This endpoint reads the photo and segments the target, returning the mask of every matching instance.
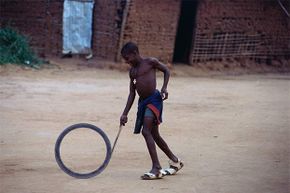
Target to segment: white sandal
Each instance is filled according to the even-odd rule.
[[[178,158],[178,162],[174,162],[171,160],[169,160],[169,168],[163,170],[166,172],[166,175],[175,175],[184,165],[182,161]]]
[[[161,169],[158,174],[156,174],[149,172],[143,174],[143,176],[141,176],[141,179],[144,180],[152,180],[161,179],[166,175],[168,174],[162,169]]]

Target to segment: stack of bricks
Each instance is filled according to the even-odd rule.
[[[270,59],[287,56],[290,52],[288,45],[290,41],[290,30],[287,24],[288,17],[286,17],[276,1],[272,1],[258,0],[254,1],[250,0],[238,0],[234,1],[228,0],[217,1],[211,0],[206,1],[201,1],[198,12],[197,19],[197,26],[195,34],[192,56],[192,62],[206,61],[211,60],[218,60],[226,58],[239,58],[262,59]]]
[[[130,3],[129,12],[124,33],[123,42],[131,41],[136,42],[139,46],[140,51],[142,55],[148,56],[152,56],[157,58],[164,62],[172,61],[173,54],[179,14],[180,8],[180,0],[164,0],[160,1],[152,0],[131,0]]]

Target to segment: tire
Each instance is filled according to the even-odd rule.
[[[82,179],[86,179],[94,177],[101,173],[106,167],[108,164],[110,160],[111,156],[111,146],[110,141],[106,134],[105,135],[104,131],[97,127],[93,125],[85,123],[78,123],[80,124],[75,124],[70,126],[63,131],[59,136],[56,142],[55,147],[55,158],[57,163],[62,170],[67,174],[75,178]],[[73,171],[64,165],[64,164],[61,158],[60,151],[61,143],[65,136],[70,132],[80,128],[85,128],[93,130],[99,134],[103,139],[106,145],[106,156],[104,161],[100,167],[93,171],[88,173],[78,173]]]

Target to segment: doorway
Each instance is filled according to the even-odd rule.
[[[186,0],[182,0],[181,4],[180,13],[177,32],[175,42],[173,61],[173,62],[178,63],[182,63],[189,64],[190,62],[190,57],[194,31],[196,18],[196,14],[198,5],[198,0],[192,0],[190,1]]]
[[[64,1],[63,24],[63,54],[91,54],[92,27],[94,0],[66,0]]]

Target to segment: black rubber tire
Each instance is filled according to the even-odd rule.
[[[59,136],[56,142],[55,147],[55,157],[56,161],[61,169],[67,174],[73,177],[80,179],[86,179],[94,177],[99,174],[105,169],[109,162],[111,157],[111,146],[110,141],[106,134],[105,135],[104,131],[97,127],[91,124],[83,123],[78,123],[80,124],[75,124],[70,126],[63,131]],[[79,129],[80,128],[85,128],[93,130],[100,134],[104,141],[106,145],[106,156],[104,161],[100,167],[93,171],[88,173],[78,173],[73,171],[64,165],[64,164],[61,158],[60,151],[61,143],[64,138],[67,134],[73,130]]]

